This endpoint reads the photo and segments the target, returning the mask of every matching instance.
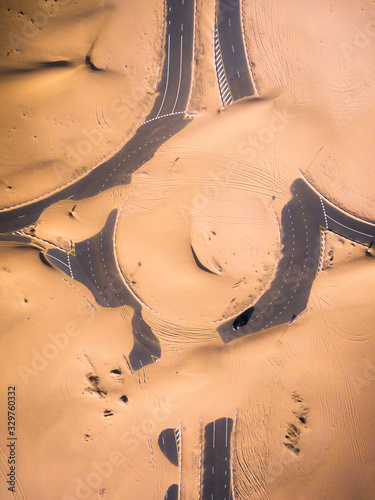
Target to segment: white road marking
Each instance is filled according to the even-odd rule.
[[[22,215],[17,218],[22,218],[26,216],[24,215]]]
[[[225,447],[227,447],[228,433],[228,418],[226,418],[226,430],[225,443]]]
[[[47,256],[52,258],[58,261],[64,265],[69,268],[69,266],[65,263],[59,259],[50,254],[47,254]]]
[[[169,74],[170,56],[170,33],[168,36],[168,46],[167,53],[168,51],[167,60],[167,78],[165,90],[161,106],[157,115],[156,114],[156,118],[158,118],[162,108],[164,104],[165,99],[168,87],[169,79]],[[170,7],[169,10],[171,9]]]
[[[216,424],[214,420],[213,425],[213,448],[215,448],[215,430]]]
[[[319,195],[319,197],[321,204],[324,215],[325,223],[326,228],[328,228],[327,214],[326,213],[324,204],[322,199]]]
[[[174,113],[178,99],[180,91],[181,80],[182,74],[182,63],[183,45],[183,35],[181,35],[180,57],[180,63],[179,80],[177,93],[173,109],[172,108],[172,113]]]
[[[374,238],[374,236],[366,233],[364,233],[355,229],[349,227],[337,221],[328,215],[327,214],[327,218],[328,218],[338,224],[352,231],[354,231],[360,234]]]

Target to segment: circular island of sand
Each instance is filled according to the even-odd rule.
[[[143,305],[155,311],[168,321],[195,326],[202,326],[237,314],[254,303],[265,290],[273,276],[279,255],[280,241],[279,227],[276,215],[270,203],[244,188],[217,183],[213,185],[212,181],[193,187],[181,188],[160,193],[152,199],[152,209],[144,202],[145,196],[134,191],[122,210],[117,224],[115,246],[119,267],[130,288]]]

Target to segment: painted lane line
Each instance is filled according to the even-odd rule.
[[[325,225],[328,230],[328,228],[327,216],[324,204],[322,199],[319,195],[319,197],[321,204],[324,216],[325,221]]]
[[[170,33],[168,36],[167,61],[167,78],[165,90],[161,106],[160,107],[158,114],[157,113],[156,118],[158,118],[160,114],[162,108],[164,104],[165,99],[167,92],[169,80],[169,75],[170,57]]]
[[[67,256],[67,257],[69,268],[70,274],[72,279],[74,279],[73,272],[71,266],[70,259],[70,255],[68,251]]]
[[[185,119],[188,115],[189,117],[188,111],[192,94],[193,87],[194,83],[195,73],[195,62],[196,40],[196,29],[197,7],[197,0],[195,0],[194,15],[194,19],[193,40],[193,44],[192,65],[192,76],[190,84],[188,100],[185,113]]]
[[[181,80],[182,76],[182,65],[183,47],[183,35],[181,35],[180,57],[180,61],[179,78],[178,88],[176,97],[174,105],[172,111],[174,114],[177,103],[180,91]]]
[[[68,268],[70,267],[65,263],[59,259],[50,254],[46,254],[49,256],[47,257],[50,257],[58,261]]]
[[[243,9],[243,0],[240,0],[240,13],[242,28],[241,32],[242,31],[241,35],[242,35],[244,49],[249,72],[254,89],[256,95],[260,95],[257,89],[254,76],[252,70],[246,42],[246,36],[244,20]]]
[[[103,158],[96,164],[87,171],[70,181],[49,192],[30,200],[11,206],[6,207],[0,209],[0,213],[6,211],[23,206],[24,206],[36,201],[47,198],[50,195],[60,191],[69,186],[75,183],[79,180],[86,176],[90,173],[95,169],[100,166],[104,163],[117,152],[123,147],[129,138],[138,127],[139,126],[141,127],[147,122],[141,123],[147,112],[151,104],[153,98],[156,92],[159,81],[160,74],[162,65],[162,59],[159,65],[156,81],[153,92],[151,96],[144,112],[140,118],[137,123],[131,131],[119,145],[110,153]],[[163,27],[161,39],[161,53],[163,50],[163,45],[165,26],[165,10],[166,0],[163,0],[163,18],[162,25]]]
[[[225,442],[225,446],[227,449],[228,443],[228,418],[226,418],[226,429]]]
[[[214,421],[213,424],[213,448],[215,448],[215,435],[216,421]]]
[[[360,234],[374,238],[374,235],[371,235],[357,230],[353,228],[347,226],[337,221],[328,215],[327,214],[327,218],[328,218],[334,222],[350,230]]]

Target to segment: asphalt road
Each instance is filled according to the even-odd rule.
[[[321,198],[321,202],[324,213],[325,221],[324,223],[326,228],[335,233],[358,243],[368,246],[375,240],[375,225],[359,219],[355,218],[349,214],[339,209],[328,201]]]
[[[24,236],[9,234],[35,224],[43,211],[56,202],[67,199],[72,200],[72,207],[75,201],[88,198],[112,187],[130,183],[133,172],[149,161],[163,143],[186,126],[191,120],[185,116],[191,86],[195,13],[195,0],[168,0],[166,16],[165,59],[154,105],[144,122],[138,129],[133,137],[112,157],[71,185],[42,199],[32,200],[26,205],[13,209],[0,211],[0,227],[1,239],[25,244],[29,239]],[[160,344],[142,317],[142,308],[125,285],[117,270],[113,253],[113,227],[116,213],[112,212],[109,216],[106,224],[100,233],[89,239],[75,244],[75,255],[56,249],[47,251],[47,259],[50,264],[64,272],[72,279],[80,281],[93,293],[98,304],[102,306],[115,308],[130,304],[134,311],[132,322],[134,346],[129,356],[129,361],[134,371],[157,360],[160,356]]]
[[[225,321],[216,329],[225,343],[226,342],[282,324],[288,323],[302,312],[306,307],[313,282],[317,274],[322,256],[321,247],[322,231],[327,229],[352,240],[367,246],[375,239],[375,225],[360,220],[343,212],[332,204],[326,201],[302,179],[296,179],[291,186],[292,199],[283,207],[281,220],[282,236],[282,256],[278,264],[275,276],[269,288],[253,306],[247,309],[237,317],[235,321],[244,318],[249,322],[236,331],[232,329],[233,320]]]
[[[176,484],[172,484],[168,489],[164,498],[164,500],[178,500],[178,485]]]
[[[185,117],[191,84],[194,29],[194,0],[169,0],[167,5],[164,65],[155,103],[146,120],[119,152],[74,184],[50,196],[15,209],[0,211],[0,233],[10,233],[34,224],[44,209],[60,200],[70,199],[73,205],[75,201],[93,196],[113,186],[130,183],[133,172],[149,161],[163,142],[186,126],[190,120]],[[374,225],[358,219],[344,212],[322,197],[302,179],[296,179],[291,188],[292,197],[282,211],[282,253],[273,283],[254,306],[245,310],[240,316],[246,318],[247,324],[235,332],[232,328],[233,320],[221,323],[217,330],[225,342],[281,324],[287,323],[305,309],[321,257],[321,229],[327,229],[367,246],[374,241]],[[81,282],[92,291],[98,304],[104,307],[118,307],[127,304],[135,310],[132,320],[134,347],[129,357],[134,371],[160,358],[160,345],[142,316],[142,307],[127,288],[117,270],[113,253],[113,226],[116,214],[112,212],[101,232],[89,239],[76,244],[76,255],[56,249],[47,251],[47,258],[52,265],[60,269],[73,279]],[[217,0],[215,38],[219,46],[218,59],[222,66],[221,70],[217,65],[219,82],[226,82],[231,96],[235,99],[254,93],[243,43],[240,4],[239,0]],[[19,235],[3,234],[0,239],[24,243],[31,240]]]
[[[233,420],[229,418],[222,418],[210,423],[205,427],[204,444],[204,463],[202,500],[230,500],[231,496],[230,449],[230,442],[233,425]]]
[[[157,118],[160,116],[176,113],[185,113],[186,108],[190,91],[190,85],[192,74],[192,67],[194,31],[194,12],[195,4],[194,0],[176,0],[168,2],[167,13],[167,31],[165,47],[165,59],[162,78],[157,90],[159,94],[155,102],[154,108],[150,114],[148,119]]]
[[[46,259],[54,267],[59,269],[71,278],[81,283],[93,293],[97,304],[103,307],[117,308],[126,305],[132,307],[134,311],[132,319],[132,329],[134,341],[134,345],[129,355],[129,361],[133,370],[135,371],[158,360],[161,355],[160,343],[147,323],[142,318],[142,307],[125,285],[117,270],[113,248],[113,235],[116,218],[117,210],[113,210],[109,215],[105,225],[99,233],[90,238],[75,245],[75,255],[55,248],[46,252]]]
[[[249,67],[244,43],[241,14],[241,4],[240,0],[217,0],[216,9],[215,38],[214,42],[215,48],[215,59],[219,88],[223,102],[228,105],[241,98],[254,95],[255,90]]]
[[[133,173],[153,157],[155,153],[164,142],[184,128],[192,120],[184,116],[190,91],[192,72],[194,26],[194,0],[168,0],[167,5],[167,12],[166,21],[167,25],[165,46],[166,54],[161,79],[157,89],[158,95],[150,112],[145,121],[138,129],[133,137],[112,157],[70,186],[40,200],[35,200],[24,206],[10,210],[0,212],[0,233],[12,232],[34,224],[46,208],[59,201],[69,199],[76,201],[94,196],[103,191],[115,186],[129,184]]]
[[[162,431],[159,436],[158,440],[158,444],[160,449],[165,456],[173,465],[178,466],[179,464],[179,448],[180,438],[178,429],[169,428]]]

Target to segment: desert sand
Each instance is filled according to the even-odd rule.
[[[230,63],[225,58],[225,36],[221,41],[220,64],[215,35],[220,19],[219,1],[201,0],[180,2],[100,0],[41,2],[21,0],[1,3],[0,74],[1,95],[0,246],[0,358],[1,498],[33,500],[82,499],[128,500],[177,499],[365,500],[374,498],[375,480],[375,364],[374,295],[375,175],[373,170],[375,15],[370,4],[358,0],[338,5],[327,2],[222,1],[224,15],[233,20],[238,8],[246,66],[254,91],[235,99],[228,106],[219,83],[222,63],[231,88]],[[295,197],[290,186],[299,178],[323,206],[311,286],[303,310],[293,309],[293,295],[285,304],[291,319],[224,343],[217,329],[258,303],[273,288],[288,243],[298,246],[297,228],[287,229],[287,206]],[[225,448],[229,461],[217,467],[213,497],[209,488],[206,426],[225,417],[233,428]],[[160,435],[166,429],[175,429],[177,467],[161,452]],[[335,213],[353,222],[350,235],[334,218]],[[191,9],[193,23],[176,13],[176,34],[173,15],[180,9]],[[11,482],[11,443],[15,450],[14,488]],[[179,486],[177,496],[165,495],[172,484]],[[302,252],[294,265],[302,265],[306,256]],[[174,66],[174,54],[180,54],[180,63]],[[225,490],[218,490],[225,473]],[[308,245],[313,239],[305,225]],[[232,44],[235,64],[238,47]]]

